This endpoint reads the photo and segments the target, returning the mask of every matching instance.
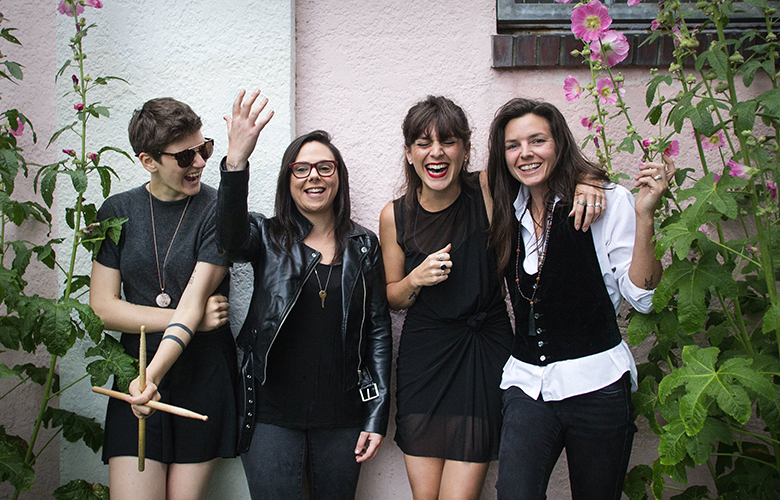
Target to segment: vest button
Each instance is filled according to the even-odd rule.
[[[362,253],[366,253],[367,251],[367,249],[364,245],[362,248],[361,246],[361,251]]]
[[[250,398],[248,401],[249,404],[252,404],[253,402],[252,398],[251,400]]]
[[[537,328],[536,331],[537,334],[540,334],[544,331],[540,328]]]
[[[539,358],[542,362],[546,360],[546,356],[545,355],[541,355],[543,356],[539,356],[541,357]]]
[[[253,390],[252,387],[247,387],[247,390],[251,392]]]
[[[534,317],[535,319],[539,319],[540,315],[539,313],[534,313]]]
[[[541,347],[545,344],[544,343],[543,341],[538,341],[538,346]]]

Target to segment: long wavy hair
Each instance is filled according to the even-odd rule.
[[[510,173],[506,162],[505,149],[505,129],[510,121],[530,113],[545,119],[549,125],[551,134],[555,142],[556,161],[547,181],[548,193],[546,202],[558,195],[564,204],[572,205],[577,183],[586,178],[590,180],[608,181],[608,177],[602,169],[585,158],[576,143],[565,118],[555,106],[545,102],[522,98],[516,98],[509,101],[498,110],[491,125],[489,134],[488,181],[494,207],[489,234],[489,243],[494,249],[496,253],[499,275],[503,276],[513,251],[514,242],[512,237],[513,227],[517,222],[514,214],[513,205],[521,185]]]
[[[408,150],[416,140],[435,131],[440,140],[453,137],[462,140],[467,153],[470,146],[471,130],[465,113],[462,108],[449,99],[441,96],[433,96],[429,95],[426,99],[417,103],[409,109],[402,125],[405,145]],[[404,156],[404,163],[405,183],[403,188],[406,208],[410,211],[413,206],[416,192],[422,187],[422,181],[416,171],[414,165],[409,163]],[[457,180],[462,185],[474,180],[478,174],[467,171],[469,161],[465,160]]]
[[[351,206],[349,190],[348,172],[340,151],[332,144],[330,135],[322,130],[315,130],[293,140],[287,148],[283,156],[277,183],[275,206],[275,216],[271,221],[271,228],[270,235],[275,245],[288,252],[301,229],[301,218],[304,217],[297,208],[291,194],[290,183],[291,170],[288,165],[295,161],[303,146],[310,142],[318,142],[326,146],[332,153],[337,163],[337,172],[339,185],[333,204],[335,218],[334,231],[336,242],[336,252],[334,261],[340,261],[344,251],[347,237],[354,228],[354,224],[351,219]]]

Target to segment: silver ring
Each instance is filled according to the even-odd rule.
[[[442,253],[438,253],[435,258],[439,261],[443,261],[445,257],[446,256]]]
[[[653,177],[654,180],[659,180],[663,178],[664,177],[660,174],[658,174],[654,176]]]
[[[601,208],[603,205],[601,203],[597,202],[593,204],[594,207]]]
[[[595,207],[595,204],[586,204],[586,207]]]
[[[578,200],[577,203],[578,204],[583,206],[587,206],[587,203],[586,202],[582,200]]]
[[[447,273],[446,272],[443,268],[441,271],[441,275],[443,276]]]

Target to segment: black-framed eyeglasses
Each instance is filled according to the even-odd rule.
[[[337,160],[323,160],[313,164],[306,162],[296,162],[289,164],[289,167],[296,178],[306,178],[310,175],[312,168],[316,168],[316,169],[320,177],[330,177],[336,172],[337,164]]]
[[[176,153],[163,152],[159,152],[159,154],[169,155],[175,158],[179,167],[183,168],[187,168],[191,166],[195,159],[196,153],[200,154],[204,161],[208,159],[213,154],[214,146],[214,139],[207,139],[201,144]]]

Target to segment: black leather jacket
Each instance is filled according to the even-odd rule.
[[[278,332],[297,299],[304,284],[321,258],[321,254],[304,245],[302,241],[313,225],[305,217],[300,216],[301,231],[288,253],[274,245],[269,235],[270,221],[260,214],[248,213],[247,203],[249,170],[225,171],[223,161],[216,214],[217,242],[220,253],[232,262],[250,262],[254,270],[254,290],[246,320],[241,329],[237,341],[244,354],[241,365],[241,381],[243,389],[243,421],[239,441],[239,451],[248,450],[254,423],[254,382],[265,383],[267,360]],[[391,325],[385,290],[383,267],[378,239],[374,233],[356,224],[343,251],[342,294],[343,318],[341,333],[345,352],[345,391],[360,385],[361,396],[366,401],[364,431],[385,435],[387,429],[390,401],[389,393],[392,349]]]

